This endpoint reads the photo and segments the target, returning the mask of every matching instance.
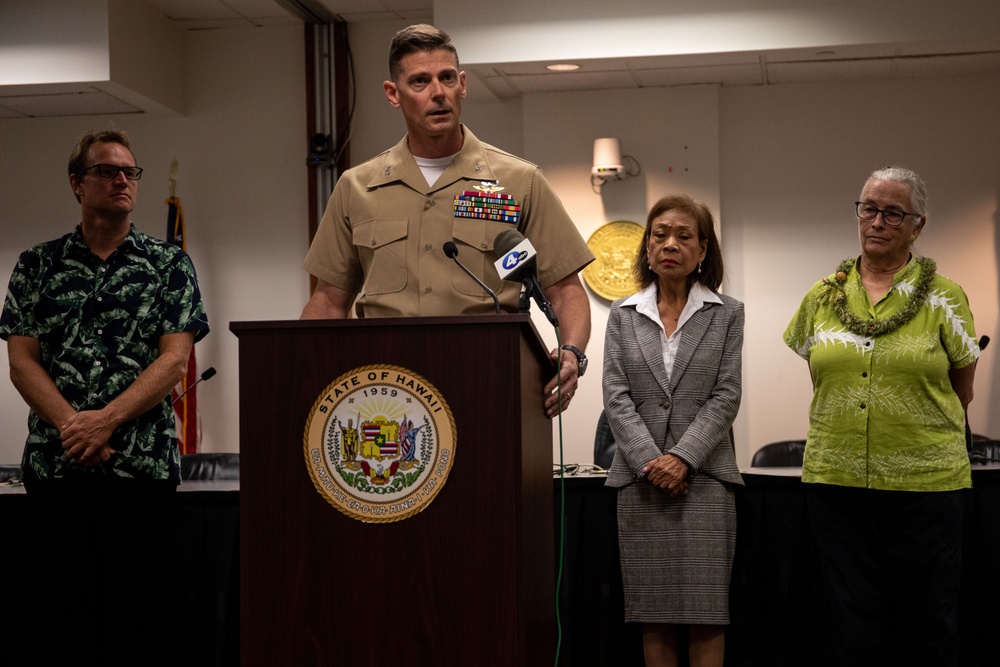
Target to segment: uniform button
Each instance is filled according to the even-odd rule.
[[[374,247],[376,246],[376,241],[373,239],[371,242],[371,246]]]
[[[485,242],[481,242],[481,248],[485,250],[486,249],[488,249],[488,244],[484,241]]]
[[[432,292],[432,287],[429,286],[425,288],[425,292],[428,293],[428,294]]]
[[[427,243],[426,245],[425,243],[425,251],[431,251],[433,247],[431,244]]]
[[[429,207],[433,207],[436,205],[436,201],[432,199],[430,199],[429,201],[428,199],[427,206]]]

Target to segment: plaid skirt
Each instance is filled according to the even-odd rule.
[[[664,491],[648,483],[632,484],[619,489],[617,511],[620,557],[624,591],[626,622],[719,625],[729,625],[729,588],[735,548],[736,518],[734,489],[721,482],[703,475],[697,475],[689,480],[688,496],[672,498]]]

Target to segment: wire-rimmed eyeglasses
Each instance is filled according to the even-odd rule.
[[[878,214],[882,214],[882,219],[885,224],[892,227],[897,227],[902,223],[906,216],[923,217],[918,213],[912,213],[903,211],[896,209],[880,209],[870,203],[860,202],[855,202],[857,216],[862,220],[869,221],[875,219]]]
[[[92,170],[96,170],[97,175],[103,178],[111,180],[116,179],[119,173],[125,174],[126,179],[135,181],[140,180],[143,169],[138,167],[130,166],[120,166],[100,163],[92,165],[82,170],[85,172]]]

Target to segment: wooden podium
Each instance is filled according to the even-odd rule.
[[[239,337],[241,491],[240,544],[241,664],[310,666],[389,664],[401,666],[552,665],[556,653],[551,424],[542,410],[542,388],[555,370],[527,314],[497,316],[329,321],[233,322],[229,328]],[[316,488],[304,455],[304,431],[314,404],[334,380],[353,369],[374,364],[404,367],[428,380],[448,404],[454,416],[457,439],[451,473],[433,501],[414,516],[390,523],[365,523],[341,512]]]

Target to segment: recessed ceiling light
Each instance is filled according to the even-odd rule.
[[[566,63],[558,63],[556,64],[551,64],[546,66],[546,70],[547,69],[551,71],[561,72],[574,71],[580,69],[580,66],[576,64]]]

